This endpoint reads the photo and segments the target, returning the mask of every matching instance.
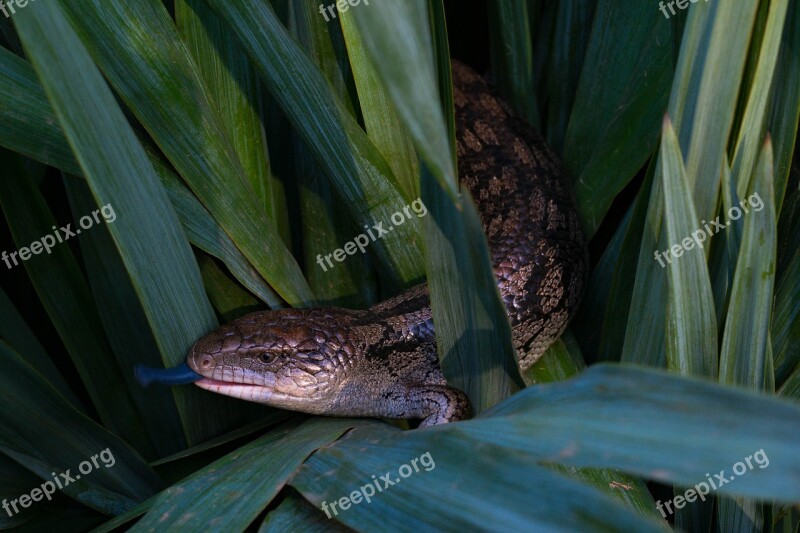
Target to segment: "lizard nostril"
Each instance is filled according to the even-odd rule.
[[[211,357],[209,356],[203,356],[200,362],[200,364],[201,368],[206,369],[210,368],[211,367],[213,362]]]

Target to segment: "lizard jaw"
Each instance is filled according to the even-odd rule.
[[[286,394],[277,392],[273,389],[261,385],[226,382],[208,378],[204,378],[195,382],[195,385],[205,390],[232,397],[253,402],[278,406],[282,402],[288,401],[291,397]]]

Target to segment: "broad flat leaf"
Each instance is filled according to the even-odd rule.
[[[41,480],[34,474],[7,457],[0,454],[0,499],[7,502],[19,497],[19,495],[29,493],[32,487],[37,487],[41,485]],[[10,529],[20,526],[42,511],[34,506],[25,509],[20,506],[17,513],[6,511],[0,515],[0,529]]]
[[[714,273],[714,294],[717,319],[721,334],[725,323],[734,275],[740,251],[744,220],[740,217],[737,221],[729,219],[727,214],[734,206],[740,208],[740,201],[727,160],[723,165],[721,189],[722,193],[722,203],[720,215],[720,220],[725,223],[724,240],[720,239],[715,240],[710,243],[709,270]]]
[[[316,508],[306,500],[300,497],[290,495],[275,509],[270,512],[259,529],[259,533],[281,533],[294,530],[301,530],[306,533],[327,533],[332,532],[336,533],[350,531],[338,523],[328,518],[320,509]]]
[[[178,217],[186,233],[192,244],[224,262],[234,276],[251,292],[273,309],[284,307],[284,303],[247,260],[224,231],[200,202],[162,162],[151,157],[155,169],[159,176]]]
[[[656,160],[652,159],[644,179],[643,185],[636,197],[635,201],[616,230],[613,239],[609,244],[592,272],[584,303],[572,323],[572,327],[579,336],[585,354],[590,355],[596,353],[596,360],[605,361],[618,361],[622,354],[633,289],[633,285],[630,281],[630,272],[635,271],[642,239],[641,229],[645,223],[649,201],[656,169]],[[587,337],[587,331],[593,331],[599,338],[597,347],[591,343],[586,346],[592,337]],[[596,309],[605,309],[604,317],[601,324],[596,323]]]
[[[210,525],[224,525],[225,529],[243,531],[269,503],[307,457],[317,449],[334,441],[350,428],[360,424],[353,420],[316,418],[309,420],[298,426],[298,422],[290,422],[204,468],[163,492],[145,517],[131,531],[159,531],[176,527],[194,529],[201,529]]]
[[[668,369],[678,374],[703,376],[714,380],[718,375],[718,358],[717,323],[714,299],[703,242],[710,239],[704,229],[697,230],[697,217],[692,198],[690,184],[683,165],[683,159],[675,132],[669,119],[665,116],[661,143],[660,158],[664,192],[664,220],[668,245],[666,253],[657,252],[656,257],[661,267],[666,267],[668,278],[666,339],[666,360]],[[709,522],[713,511],[713,504],[695,500],[682,509],[675,509],[675,523],[686,527]],[[683,487],[674,487],[673,495],[683,497],[684,491]]]
[[[259,420],[240,427],[233,431],[181,451],[173,455],[152,462],[151,466],[156,467],[159,472],[166,472],[165,466],[180,462],[187,459],[191,459],[211,450],[245,438],[270,426],[276,426],[290,418],[305,416],[298,413],[277,409],[270,409],[260,404],[260,408],[265,416]]]
[[[568,329],[547,351],[538,361],[523,374],[527,387],[535,384],[562,381],[574,376],[585,369],[586,365],[576,341]]]
[[[0,47],[0,89],[7,98],[0,100],[0,114],[3,126],[0,130],[0,145],[38,161],[55,166],[71,173],[80,173],[80,168],[75,159],[31,64],[4,48]]]
[[[593,366],[573,380],[527,388],[484,414],[478,419],[440,427],[436,431],[449,431],[536,455],[544,461],[573,466],[613,468],[657,481],[689,487],[706,480],[705,473],[726,470],[729,478],[734,464],[763,449],[771,465],[759,467],[751,457],[753,468],[717,490],[721,493],[790,502],[800,501],[800,457],[795,444],[800,436],[800,406],[767,395],[719,385],[705,380],[675,376],[658,370],[603,364]]]
[[[358,238],[363,247],[365,231],[340,214],[346,208],[335,194],[319,166],[314,162],[310,153],[301,140],[295,137],[296,169],[300,189],[301,203],[303,207],[304,251],[306,263],[306,276],[321,305],[363,309],[375,303],[378,297],[373,261],[359,250],[339,264],[331,255],[337,250]]]
[[[800,363],[784,382],[778,392],[780,396],[795,400],[800,404]]]
[[[456,422],[431,431],[398,432],[385,428],[357,428],[339,441],[315,453],[290,481],[306,498],[335,519],[356,530],[441,531],[483,530],[490,524],[492,529],[500,531],[579,531],[584,530],[667,531],[666,525],[643,517],[611,498],[541,466],[536,455],[494,444],[491,439],[460,434],[461,424]],[[343,498],[352,498],[355,503],[342,507]],[[556,496],[569,492],[570,498]]]
[[[478,413],[507,397],[522,385],[511,337],[511,330],[505,308],[499,297],[495,278],[490,266],[488,249],[477,211],[467,190],[463,191],[463,211],[459,212],[446,194],[427,172],[427,167],[423,166],[422,195],[429,211],[424,224],[427,250],[428,276],[432,312],[436,319],[436,341],[442,370],[450,385],[465,392],[471,400],[474,413]]]
[[[670,121],[665,116],[660,157],[665,199],[664,212],[667,240],[672,244],[669,249],[671,257],[658,258],[660,266],[666,267],[669,278],[667,304],[668,308],[667,339],[666,353],[668,369],[679,374],[705,376],[713,379],[718,375],[717,354],[717,327],[711,283],[704,253],[701,247],[700,233],[695,227],[697,219],[677,137]],[[702,229],[703,241],[708,237]],[[662,264],[665,259],[669,265]]]
[[[641,479],[613,470],[568,467],[560,465],[550,465],[557,471],[577,481],[583,482],[636,508],[644,515],[655,516],[655,503],[646,485]],[[584,359],[576,342],[569,329],[548,350],[541,359],[522,376],[530,387],[532,383],[549,383],[565,380],[575,376],[585,369]]]
[[[456,160],[456,140],[454,104],[452,81],[452,68],[444,4],[444,0],[429,0],[429,15],[434,51],[436,62],[440,104],[443,112],[448,135],[451,157]]]
[[[749,44],[758,4],[757,0],[745,0],[735,3],[720,3],[716,5],[698,3],[690,7],[669,103],[669,113],[679,139],[687,174],[693,185],[693,195],[698,216],[708,221],[715,214],[718,196],[719,171],[724,160]]]
[[[746,217],[732,285],[723,341],[720,350],[720,381],[774,392],[775,387],[772,344],[769,330],[776,265],[777,244],[776,209],[774,203],[774,178],[772,145],[769,138],[761,151],[757,166],[754,167],[754,147],[757,141],[747,136],[761,130],[752,122],[762,123],[766,98],[767,89],[756,79],[744,117],[742,135],[746,140],[739,143],[730,188],[750,196],[736,207],[740,213],[750,204],[751,212],[739,215]],[[764,510],[762,504],[746,498],[727,498],[719,500],[718,519],[722,530],[758,531],[762,529]],[[771,4],[765,39],[771,41],[763,43],[756,75],[771,77],[761,71],[771,55],[776,57],[779,38],[770,35],[769,26],[777,23],[777,17],[781,26],[787,3],[779,1]],[[753,197],[760,199],[761,210],[755,211]],[[744,177],[740,174],[738,184],[735,177],[737,172],[750,174]],[[727,213],[729,219],[734,219],[732,206]],[[769,72],[774,68],[774,57],[772,57]]]
[[[359,117],[351,97],[349,81],[350,69],[344,37],[341,29],[336,22],[326,21],[320,14],[316,3],[312,0],[302,0],[288,4],[288,28],[303,50],[313,61],[333,88],[333,93],[354,118]],[[345,12],[341,12],[337,20],[341,20]]]
[[[124,263],[146,315],[163,360],[168,366],[182,361],[190,346],[201,336],[218,325],[204,292],[198,269],[189,245],[162,187],[151,165],[104,80],[56,3],[47,3],[21,12],[14,18],[17,28],[62,126],[80,163],[98,205],[112,205],[117,217],[114,223],[107,226]],[[173,389],[183,423],[183,430],[190,444],[223,432],[229,422],[220,407],[225,404],[190,386]],[[106,402],[117,395],[103,395]]]
[[[636,209],[643,208],[641,230],[631,223],[629,234],[624,245],[626,254],[623,259],[632,260],[631,254],[637,253],[636,265],[627,272],[619,270],[612,288],[613,300],[616,309],[627,309],[627,319],[624,332],[617,331],[612,324],[617,321],[609,315],[604,326],[611,327],[607,335],[605,354],[610,358],[614,356],[614,346],[621,346],[620,361],[651,366],[665,366],[666,354],[667,294],[667,276],[655,257],[655,253],[667,249],[667,234],[662,230],[664,198],[660,154],[653,168],[653,181],[651,187],[641,190]],[[630,284],[630,271],[635,272],[635,282]],[[618,296],[613,291],[621,288],[623,292]],[[651,328],[648,335],[644,335],[645,328]]]
[[[144,515],[152,507],[159,495],[157,494],[140,503],[135,507],[123,513],[119,514],[112,519],[105,522],[97,528],[92,530],[92,533],[107,533],[118,530],[121,527]]]

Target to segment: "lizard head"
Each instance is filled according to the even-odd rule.
[[[351,340],[351,332],[347,325],[351,322],[354,310],[330,309],[286,309],[251,313],[219,328],[200,339],[191,349],[187,358],[188,366],[203,377],[196,385],[206,390],[241,399],[265,404],[275,407],[313,413],[324,413],[335,399],[338,383],[357,348]]]

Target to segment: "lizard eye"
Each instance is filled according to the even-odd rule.
[[[259,358],[260,360],[265,363],[269,363],[270,362],[272,358],[272,354],[268,352],[265,352],[261,354],[260,353]]]

